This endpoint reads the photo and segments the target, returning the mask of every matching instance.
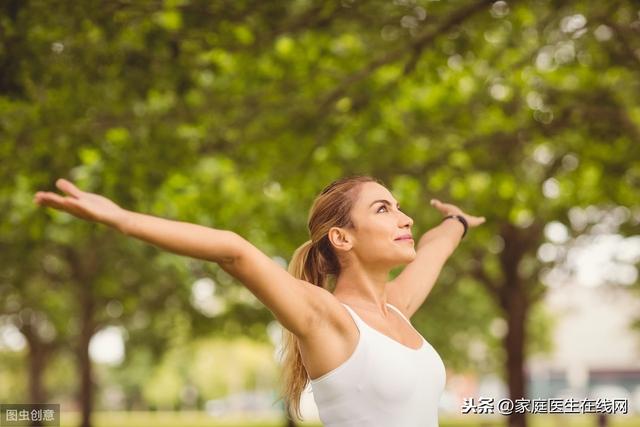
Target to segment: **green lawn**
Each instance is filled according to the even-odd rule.
[[[284,426],[284,422],[277,420],[265,420],[261,421],[242,419],[221,421],[212,418],[201,412],[98,412],[94,414],[93,423],[94,427],[279,427]],[[529,415],[529,427],[597,427],[597,422],[595,415],[569,414],[562,415]],[[506,427],[505,418],[493,418],[485,416],[462,416],[454,418],[440,417],[440,427]],[[640,427],[640,416],[627,416],[617,415],[609,419],[609,427]],[[77,427],[80,414],[75,413],[63,412],[61,418],[61,427]],[[307,427],[321,427],[321,424],[307,422],[299,425]]]

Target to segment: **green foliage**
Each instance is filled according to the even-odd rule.
[[[214,339],[201,339],[170,350],[153,370],[150,377],[144,384],[143,392],[146,402],[160,409],[170,409],[181,404],[180,396],[184,386],[194,386],[201,400],[219,399],[231,393],[237,393],[243,390],[271,390],[276,388],[279,374],[279,370],[273,357],[273,346],[257,343],[245,338],[230,340]]]

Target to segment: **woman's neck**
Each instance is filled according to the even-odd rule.
[[[333,293],[340,301],[365,310],[386,313],[387,309],[386,285],[388,282],[388,271],[379,271],[375,273],[365,271],[361,269],[356,269],[352,268],[343,270],[337,279],[335,289]]]

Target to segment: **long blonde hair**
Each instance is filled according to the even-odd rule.
[[[326,289],[332,292],[332,282],[340,274],[341,268],[339,261],[327,236],[329,230],[333,227],[341,227],[348,228],[354,226],[351,217],[351,211],[358,195],[361,184],[368,182],[381,182],[377,179],[367,176],[352,176],[337,180],[328,185],[315,199],[309,213],[308,224],[310,239],[295,250],[288,268],[289,273],[295,277]],[[283,387],[282,394],[288,414],[302,420],[302,416],[300,412],[300,396],[309,382],[309,377],[303,364],[298,344],[298,338],[288,330],[283,329],[282,351],[283,371]]]

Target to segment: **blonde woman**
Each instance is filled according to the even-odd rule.
[[[445,384],[444,364],[436,351],[412,326],[409,320],[423,303],[431,290],[444,264],[469,228],[483,224],[486,218],[468,215],[454,205],[432,200],[431,204],[444,215],[446,220],[421,236],[416,247],[412,231],[413,220],[403,212],[389,190],[376,179],[364,175],[337,180],[326,187],[315,199],[308,217],[309,239],[294,252],[288,272],[235,232],[170,220],[125,210],[103,196],[82,191],[67,180],[60,179],[55,184],[66,196],[50,192],[37,192],[34,199],[36,203],[65,211],[80,218],[105,224],[125,234],[178,254],[218,263],[220,267],[243,283],[275,316],[284,328],[284,400],[293,415],[301,419],[299,402],[302,391],[310,383],[322,422],[328,427],[421,426],[436,427],[438,423],[438,403]],[[394,280],[388,280],[392,268],[405,265],[404,269]]]

